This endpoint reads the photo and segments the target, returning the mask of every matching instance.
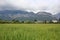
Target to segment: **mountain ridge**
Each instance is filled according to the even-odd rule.
[[[50,21],[48,20],[53,20],[57,19],[53,17],[51,13],[45,12],[40,12],[36,13],[36,14],[32,12],[28,12],[23,10],[2,10],[4,11],[0,11],[0,19],[7,20],[13,20],[11,19],[19,20],[23,20],[21,21],[28,20],[36,20],[34,19],[38,20],[42,20],[40,21],[46,20]]]

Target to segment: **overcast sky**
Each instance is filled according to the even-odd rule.
[[[36,13],[36,12],[40,11],[44,11],[51,12],[53,14],[58,13],[56,12],[60,12],[60,0],[0,0],[0,10],[4,9],[2,10],[7,9],[9,10],[10,9],[14,10],[12,9],[23,9],[28,11],[32,11]]]

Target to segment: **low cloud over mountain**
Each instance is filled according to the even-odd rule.
[[[24,10],[28,10],[35,13],[41,11],[51,12],[51,14],[55,14],[60,11],[60,0],[0,0],[0,10],[7,10],[5,9],[10,10],[21,10],[19,9]]]
[[[54,15],[54,18],[55,16],[58,20],[60,17],[60,12]]]
[[[36,13],[30,12],[29,12],[21,10],[4,10],[0,11],[0,19],[8,20],[12,20],[12,19],[24,21],[25,20],[36,20],[34,19],[42,21],[45,20],[49,20],[47,21],[51,20],[55,20],[56,18],[51,15],[53,14],[46,12],[39,12],[35,14]]]

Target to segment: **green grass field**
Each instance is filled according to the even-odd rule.
[[[0,24],[0,40],[60,40],[60,24]]]

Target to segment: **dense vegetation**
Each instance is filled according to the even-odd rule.
[[[59,24],[60,22],[60,17],[59,20],[55,20],[58,22],[53,22],[52,20],[48,21],[47,20],[41,21],[34,19],[36,20],[31,21],[27,20],[23,21],[12,19],[14,20],[1,20],[0,18],[0,24],[7,24],[5,23],[12,24],[20,24],[24,23],[25,24],[30,24],[35,23],[38,24],[38,23],[42,24],[40,23],[44,24],[48,23],[46,24],[51,23]]]
[[[60,40],[60,24],[0,24],[0,40]]]

